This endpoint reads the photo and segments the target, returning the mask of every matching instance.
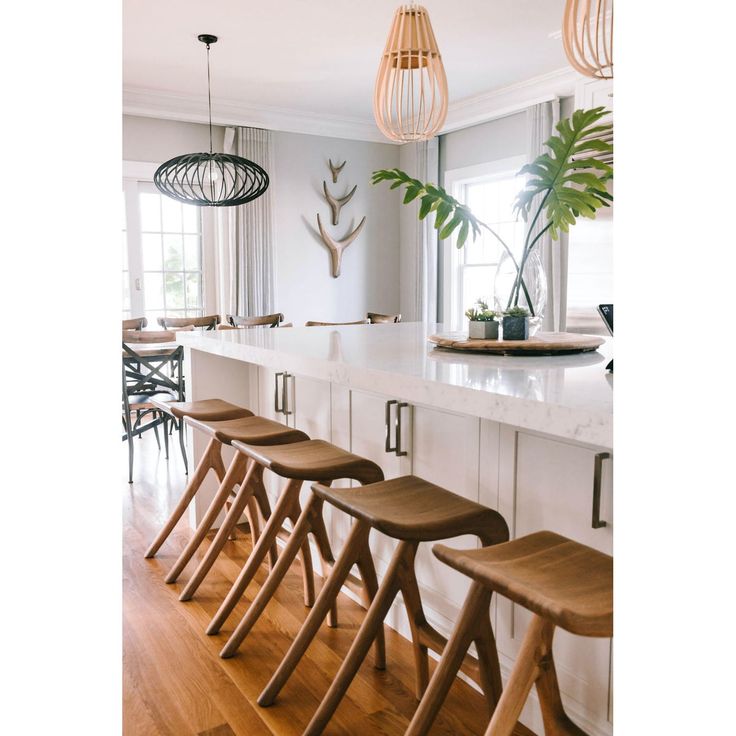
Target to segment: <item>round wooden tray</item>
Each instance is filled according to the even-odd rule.
[[[560,355],[594,351],[606,341],[602,337],[572,333],[558,332],[540,332],[526,340],[497,340],[469,339],[466,333],[457,332],[432,335],[427,339],[441,348],[460,351],[510,355]]]

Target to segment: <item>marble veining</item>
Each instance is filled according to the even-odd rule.
[[[188,347],[217,355],[329,381],[352,388],[372,391],[416,403],[488,419],[607,449],[612,448],[613,426],[613,379],[604,369],[612,354],[612,340],[608,339],[597,351],[574,355],[552,356],[503,356],[457,353],[436,348],[426,340],[428,335],[446,331],[444,325],[413,323],[394,324],[237,330],[177,333],[177,341]]]

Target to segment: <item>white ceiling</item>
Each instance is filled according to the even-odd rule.
[[[281,0],[277,2],[246,0],[124,0],[123,79],[126,94],[157,94],[160,100],[206,100],[206,62],[204,46],[195,39],[199,33],[212,33],[221,39],[211,49],[213,108],[245,106],[340,118],[372,124],[371,103],[375,73],[398,0],[369,0],[360,4],[338,0]],[[451,103],[563,69],[567,66],[559,36],[549,36],[559,30],[565,0],[425,0],[446,68]]]

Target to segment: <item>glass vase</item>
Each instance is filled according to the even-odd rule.
[[[498,264],[494,280],[494,310],[504,312],[511,307],[516,306],[523,307],[530,311],[529,328],[529,336],[533,335],[541,328],[547,300],[547,277],[538,250],[534,249],[526,260],[523,271],[523,285],[518,290],[518,298],[516,287],[517,268],[509,255],[505,250]],[[520,254],[514,254],[518,264],[521,260]]]

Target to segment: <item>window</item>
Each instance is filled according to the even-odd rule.
[[[459,200],[468,205],[475,216],[494,230],[514,252],[520,251],[523,245],[525,223],[513,213],[513,204],[516,196],[521,189],[523,182],[516,174],[526,160],[522,156],[479,166],[446,172],[445,181],[446,188]],[[461,250],[455,248],[455,238],[445,246],[444,271],[445,296],[444,305],[445,321],[453,331],[463,329],[465,320],[464,313],[480,299],[485,300],[493,309],[494,281],[497,266],[504,251],[497,239],[484,228],[474,242],[470,236]]]
[[[159,193],[151,183],[126,180],[124,186],[125,212],[123,274],[123,316],[146,316],[150,325],[155,325],[158,317],[202,316],[203,311],[202,244],[202,221],[200,208],[192,205],[183,205]]]

